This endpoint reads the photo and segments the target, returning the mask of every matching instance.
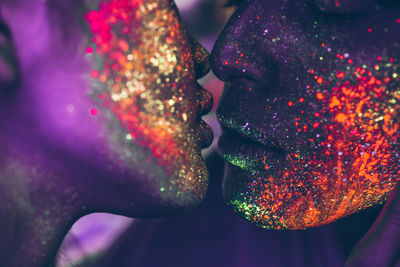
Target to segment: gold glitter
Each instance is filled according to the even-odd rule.
[[[93,34],[93,43],[89,45],[95,48],[97,69],[101,70],[98,80],[105,85],[97,84],[94,94],[101,103],[118,118],[125,132],[122,139],[129,141],[135,146],[134,151],[144,150],[149,160],[163,169],[165,178],[153,182],[159,192],[163,192],[163,197],[186,200],[194,197],[198,199],[203,197],[208,181],[208,174],[200,152],[203,140],[200,131],[198,91],[195,81],[195,74],[190,41],[180,22],[175,6],[168,0],[157,0],[144,3],[140,0],[108,0],[101,3],[99,10],[88,13],[86,17]]]

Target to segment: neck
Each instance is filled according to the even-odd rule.
[[[58,248],[67,232],[75,220],[69,215],[69,211],[63,210],[56,211],[49,209],[35,211],[28,215],[14,217],[12,221],[8,221],[7,227],[2,227],[0,235],[8,237],[5,239],[1,238],[0,245],[5,253],[3,253],[0,266],[29,266],[31,267],[48,266],[54,258]]]
[[[0,161],[0,266],[27,266],[32,267],[48,265],[55,254],[65,235],[76,219],[82,214],[78,191],[72,186],[66,183],[68,176],[64,169],[56,167],[57,163],[45,158],[41,152],[29,153],[4,153],[5,156]]]

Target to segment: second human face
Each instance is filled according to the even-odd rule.
[[[365,7],[357,9],[352,1],[336,1],[334,7],[327,3],[290,0],[273,1],[265,0],[254,0],[242,4],[234,14],[219,37],[212,53],[211,62],[214,73],[227,84],[217,114],[220,122],[225,132],[219,142],[219,148],[227,164],[224,186],[224,193],[230,204],[240,215],[264,228],[283,229],[302,229],[325,224],[385,200],[399,178],[400,168],[399,144],[400,76],[399,62],[400,50],[400,5],[382,1],[381,5],[371,1],[365,1]]]

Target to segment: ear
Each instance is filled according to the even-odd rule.
[[[15,51],[10,30],[4,22],[0,19],[0,93],[2,94],[7,91],[16,86],[19,80],[19,74],[18,62]]]

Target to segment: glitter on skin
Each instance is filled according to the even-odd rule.
[[[168,0],[153,1],[129,0],[110,0],[101,2],[98,9],[85,14],[85,18],[94,37],[88,47],[93,47],[96,67],[90,74],[95,81],[93,96],[107,110],[113,113],[127,132],[124,136],[125,141],[148,150],[150,153],[148,161],[154,161],[163,168],[165,174],[170,180],[166,182],[159,181],[159,192],[175,194],[172,185],[178,188],[175,197],[181,197],[182,193],[191,192],[200,200],[208,182],[208,174],[200,154],[201,146],[205,144],[204,138],[213,139],[207,126],[200,122],[199,114],[204,106],[205,97],[201,98],[202,94],[212,97],[207,91],[196,88],[193,61],[200,57],[208,57],[201,51],[195,51],[196,56],[192,59],[192,49],[188,46],[189,40],[180,22],[174,6]],[[87,48],[86,53],[92,53],[91,48]]]
[[[286,229],[303,229],[326,224],[385,200],[400,177],[400,158],[398,141],[400,137],[398,117],[400,112],[400,91],[398,87],[400,80],[391,78],[392,73],[399,70],[399,65],[381,61],[379,71],[355,67],[346,72],[344,76],[338,71],[325,78],[329,81],[323,88],[323,92],[315,93],[315,98],[323,105],[314,120],[301,120],[296,124],[300,132],[306,132],[309,127],[319,128],[328,134],[325,140],[308,139],[301,145],[314,146],[314,152],[306,157],[299,156],[295,151],[286,156],[291,165],[283,169],[271,163],[265,170],[273,169],[271,172],[254,172],[253,181],[248,184],[248,191],[229,203],[246,218],[265,228]],[[230,158],[224,157],[232,164],[245,169],[251,169],[263,163],[244,161],[236,157]],[[268,184],[261,178],[267,175]],[[316,179],[308,179],[310,175]]]
[[[276,195],[280,198],[285,199],[289,197],[295,199],[284,212],[279,222],[283,227],[291,229],[322,225],[333,221],[384,200],[393,188],[400,174],[398,150],[399,128],[398,118],[400,109],[398,103],[400,96],[398,85],[399,80],[390,79],[390,72],[399,68],[388,63],[389,67],[382,73],[356,68],[354,72],[347,71],[346,78],[337,79],[333,73],[330,81],[329,90],[325,89],[327,98],[317,98],[323,102],[322,117],[333,118],[336,123],[332,124],[329,120],[321,121],[323,131],[328,131],[327,141],[333,145],[325,144],[320,146],[316,153],[323,153],[324,157],[314,160],[296,157],[292,152],[288,157],[293,159],[291,168],[283,172],[282,179],[293,179],[293,184],[302,184],[302,174],[318,177],[309,184],[304,185],[307,192],[316,192],[303,195],[304,188],[297,190],[277,181],[271,182],[279,186],[279,191],[264,190],[263,194]],[[281,201],[272,205],[271,209],[279,210]],[[306,166],[319,166],[314,170],[307,172]],[[255,202],[264,208],[268,202]],[[330,192],[328,188],[336,188]],[[378,75],[384,77],[381,81]]]
[[[229,163],[224,184],[224,192],[230,204],[239,215],[263,228],[274,229],[302,229],[324,225],[385,200],[400,178],[399,131],[400,92],[399,87],[399,42],[391,41],[380,51],[380,55],[371,59],[371,55],[377,51],[346,51],[349,35],[340,36],[347,23],[324,25],[317,19],[311,22],[306,19],[299,24],[295,11],[291,10],[283,14],[294,14],[291,20],[278,12],[286,9],[278,4],[265,11],[264,27],[244,26],[250,17],[260,15],[257,10],[264,10],[262,1],[255,1],[240,7],[237,16],[220,36],[229,35],[213,53],[221,57],[215,72],[228,82],[226,95],[219,108],[218,117],[227,134],[220,139],[219,146],[225,160]],[[260,59],[260,49],[265,49],[281,63],[283,82],[290,90],[281,85],[262,84],[263,88],[256,88],[251,94],[243,90],[246,83],[235,85],[229,78],[234,68],[225,67],[224,62],[233,61],[243,52],[250,61]],[[261,40],[254,37],[254,41],[246,42],[239,27],[258,30],[265,29],[265,25],[271,26]],[[268,72],[272,67],[265,60],[256,67],[267,66],[265,71],[258,69],[248,75],[258,78],[257,73],[265,74],[263,81],[271,77]],[[371,33],[366,30],[371,26],[365,25],[365,35],[387,31],[373,26]],[[234,28],[243,39],[233,39]],[[227,52],[233,43],[238,48]],[[308,6],[297,4],[306,11]],[[312,15],[320,13],[311,8]],[[244,24],[238,23],[242,15]],[[302,54],[311,56],[302,58]],[[293,65],[285,64],[292,61]],[[313,30],[309,31],[310,24]]]
[[[92,108],[90,111],[90,114],[94,116],[96,116],[98,114],[98,110],[96,108]]]

